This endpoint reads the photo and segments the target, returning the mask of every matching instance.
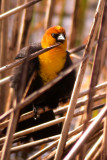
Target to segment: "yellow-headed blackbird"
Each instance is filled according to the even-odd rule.
[[[30,51],[29,49],[30,54],[32,54],[37,51],[44,48],[48,47],[57,43],[57,42],[61,42],[62,43],[58,46],[40,55],[32,60],[29,61],[28,64],[27,79],[26,77],[25,87],[26,87],[32,74],[36,71],[36,75],[33,80],[30,86],[27,96],[31,94],[33,92],[39,89],[46,84],[58,76],[59,73],[67,68],[72,65],[72,62],[69,56],[69,54],[67,50],[66,52],[67,46],[66,34],[64,28],[60,26],[56,26],[50,28],[46,30],[45,34],[44,34],[40,44],[35,44],[30,45]],[[47,121],[55,119],[55,116],[53,112],[52,109],[56,108],[57,107],[59,102],[66,102],[70,97],[73,87],[75,79],[75,70],[74,70],[66,76],[38,98],[33,101],[33,102],[23,109],[21,110],[21,114],[32,110],[39,107],[43,108],[47,105],[51,110],[47,111],[42,114],[35,120],[34,118],[29,118],[31,119],[22,122],[18,124],[17,130],[20,130],[28,128]],[[24,64],[21,64],[21,65],[15,68],[13,72],[13,75],[11,79],[11,87],[14,88],[17,99],[18,100],[19,98],[17,93],[18,93],[20,87],[22,72]],[[55,125],[51,127],[49,127],[36,133],[32,133],[32,137],[35,139],[39,139],[42,138],[56,134],[60,132],[60,127],[59,125]],[[19,59],[25,57],[28,47],[24,47],[26,48],[21,49],[19,53],[16,57],[16,59]]]

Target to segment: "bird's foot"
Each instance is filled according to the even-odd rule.
[[[36,106],[36,108],[33,104],[33,110],[35,114],[34,119],[36,119],[40,117],[40,113],[41,114],[45,112],[45,107]]]

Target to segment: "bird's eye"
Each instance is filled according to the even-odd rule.
[[[51,33],[52,37],[56,39],[58,36],[58,34],[56,34],[52,33],[52,35]]]

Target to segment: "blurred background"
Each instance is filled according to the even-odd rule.
[[[45,30],[51,26],[60,25],[64,27],[66,31],[67,39],[68,44],[67,45],[68,50],[71,50],[73,48],[78,47],[87,43],[88,37],[92,24],[95,12],[97,6],[98,0],[41,0],[41,1],[27,8],[0,21],[0,68],[8,64],[13,62],[15,57],[21,48],[25,47],[30,43],[36,42],[40,42]],[[6,111],[10,108],[11,100],[11,95],[9,87],[9,77],[10,79],[12,69],[7,70],[9,71],[5,71],[0,74],[0,79],[3,80],[3,83],[0,83],[0,115]],[[24,4],[32,0],[0,0],[0,12],[1,14],[14,8]],[[93,56],[95,49],[93,49],[89,64],[88,64],[81,89],[82,91],[88,89],[89,87],[91,77],[92,67],[93,61],[92,63]],[[106,64],[104,64],[98,83],[102,83],[102,82],[106,81]],[[23,160],[25,159],[24,155],[22,156],[19,151],[18,156],[13,154],[11,156],[11,160],[17,159]],[[78,60],[77,56],[82,57],[83,53],[83,50],[73,54],[75,55],[72,58],[74,62]],[[81,122],[79,121],[75,125],[75,119],[73,119],[74,123],[73,121],[71,128],[75,128]],[[95,103],[95,105],[105,103],[104,99]],[[93,116],[97,115],[98,110],[93,113]],[[82,97],[82,99],[86,99],[86,97]],[[35,148],[38,150],[38,147]]]

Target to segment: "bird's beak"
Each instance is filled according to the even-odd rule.
[[[57,42],[62,42],[62,44],[65,40],[65,38],[63,34],[59,34],[57,38]]]

